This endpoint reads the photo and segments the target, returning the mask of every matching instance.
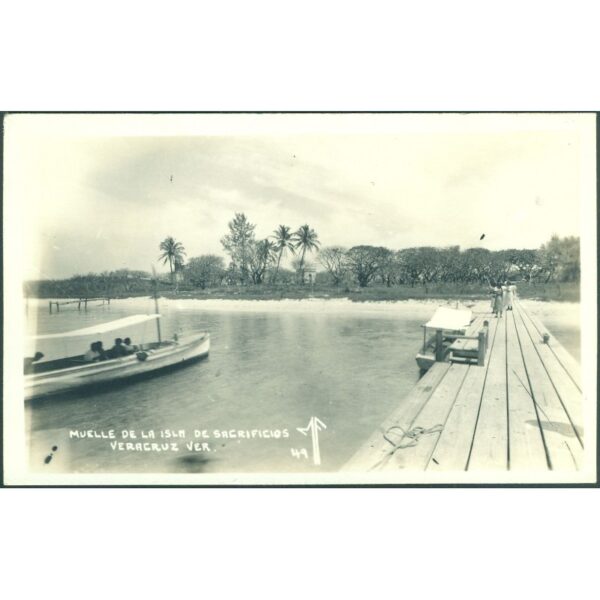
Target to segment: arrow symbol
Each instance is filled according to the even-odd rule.
[[[297,430],[304,435],[307,436],[309,431],[311,431],[312,437],[312,443],[313,463],[320,466],[321,462],[319,445],[318,432],[327,428],[325,424],[317,417],[314,416],[310,418],[308,425],[304,428],[297,428]]]

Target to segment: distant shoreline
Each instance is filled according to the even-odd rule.
[[[351,302],[399,302],[411,300],[446,301],[470,301],[485,300],[489,298],[488,289],[478,285],[433,284],[426,286],[419,285],[411,286],[377,286],[362,288],[327,287],[319,286],[314,287],[284,286],[272,287],[267,285],[240,287],[227,287],[175,291],[159,290],[159,297],[177,300],[189,299],[206,300],[244,300],[256,301],[267,300],[271,301],[284,300],[334,300],[345,299]],[[580,302],[580,287],[578,283],[525,284],[517,285],[517,293],[520,298],[540,301],[573,302]],[[71,294],[62,296],[57,295],[35,298],[41,301],[78,299]],[[143,298],[149,297],[147,293],[110,297],[115,300],[134,297]]]

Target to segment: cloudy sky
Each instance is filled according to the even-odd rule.
[[[553,234],[579,235],[583,154],[589,148],[582,141],[582,131],[593,131],[594,124],[588,115],[420,115],[401,115],[391,120],[361,121],[361,116],[320,115],[303,124],[300,116],[287,128],[284,115],[270,120],[249,116],[252,125],[222,126],[230,115],[204,116],[199,126],[157,124],[147,114],[134,130],[96,117],[56,120],[7,123],[6,201],[23,207],[24,274],[27,278],[54,277],[126,267],[147,270],[157,263],[159,242],[169,234],[184,244],[189,258],[208,252],[224,255],[220,242],[234,213],[243,211],[256,227],[257,237],[269,236],[280,223],[295,229],[306,222],[316,230],[323,245],[383,245],[394,249],[422,245],[500,248],[537,247]]]

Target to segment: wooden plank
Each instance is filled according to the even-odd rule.
[[[477,352],[479,347],[478,340],[464,340],[465,343],[455,346],[454,343],[451,347],[452,350],[458,352],[473,352],[471,351]]]
[[[563,367],[575,380],[578,386],[581,387],[581,365],[562,345],[554,335],[539,318],[526,309],[521,303],[518,303],[516,308],[525,315],[526,319],[530,321],[541,338],[546,333],[549,337],[548,346],[554,351],[559,361],[563,363]]]
[[[434,471],[465,470],[472,443],[488,366],[472,366],[468,371],[460,391],[457,397],[426,469]],[[495,339],[497,320],[492,320],[490,324],[490,341],[486,358],[486,365],[489,365],[491,357],[496,350]]]
[[[516,307],[532,325],[541,339],[545,333],[549,336],[548,346],[554,354],[557,360],[561,365],[563,369],[573,381],[580,391],[582,390],[581,373],[581,366],[576,360],[560,343],[538,318],[526,311],[520,303],[516,303]]]
[[[505,319],[499,319],[494,340],[495,350],[490,358],[488,370],[470,455],[467,465],[467,470],[494,469],[508,469],[508,435],[506,381],[506,360],[505,351],[506,336]]]
[[[529,391],[534,401],[537,414],[541,427],[552,470],[575,471],[582,462],[582,449],[577,439],[575,432],[538,356],[521,318],[517,316],[514,320],[518,339],[522,354],[527,380],[522,383]]]
[[[399,447],[382,467],[382,470],[392,470],[401,469],[424,470],[429,461],[440,434],[439,427],[443,428],[462,384],[469,369],[467,365],[452,365],[427,402],[411,424],[409,428],[414,432],[417,427],[429,432],[417,437],[415,445],[406,445],[412,443],[412,439],[398,430],[388,431],[388,438],[395,442]]]
[[[507,361],[509,440],[509,470],[530,470],[547,471],[549,467],[543,438],[534,403],[529,390],[524,387],[527,383],[527,377],[517,334],[515,322],[515,315],[513,311],[506,311],[507,339]]]
[[[583,399],[581,391],[565,369],[554,353],[547,344],[540,343],[538,331],[527,317],[527,312],[520,306],[517,318],[521,318],[535,349],[560,400],[576,432],[579,442],[583,447]]]
[[[461,350],[463,351],[458,351],[454,353],[450,359],[450,362],[460,364],[473,364],[473,365],[477,364],[477,352],[473,353],[468,351]]]
[[[368,471],[386,459],[392,446],[383,438],[383,434],[393,426],[399,426],[410,429],[411,424],[429,399],[450,368],[450,364],[445,362],[434,364],[420,380],[407,396],[401,401],[397,409],[384,422],[380,428],[370,436],[368,440],[344,466],[341,470],[360,471]]]

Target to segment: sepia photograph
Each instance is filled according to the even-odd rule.
[[[62,114],[25,113],[4,115],[3,166],[4,192],[4,485],[389,485],[577,484],[597,482],[596,114],[588,113],[332,113]]]

